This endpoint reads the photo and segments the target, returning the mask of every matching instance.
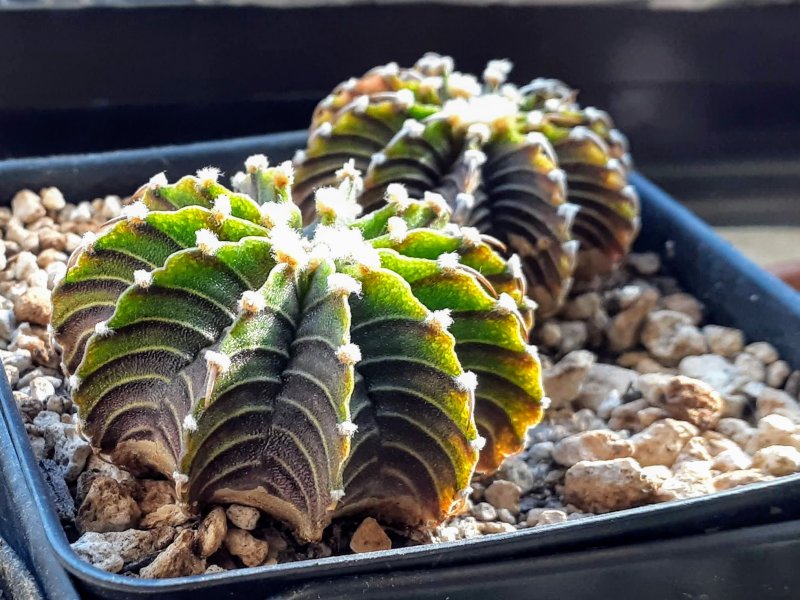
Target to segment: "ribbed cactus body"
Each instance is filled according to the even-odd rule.
[[[341,160],[353,158],[357,167],[366,171],[364,189],[358,201],[369,211],[381,206],[389,184],[402,183],[416,197],[429,190],[442,194],[453,210],[453,219],[497,238],[520,255],[532,298],[539,304],[539,315],[546,316],[558,308],[569,289],[574,274],[584,279],[609,272],[627,252],[638,230],[638,198],[626,179],[630,164],[625,137],[615,130],[606,112],[578,106],[574,92],[556,80],[537,80],[520,89],[504,82],[511,65],[505,61],[491,61],[485,73],[483,86],[472,76],[454,72],[451,59],[428,54],[411,69],[401,69],[393,64],[371,70],[360,78],[341,83],[314,111],[307,150],[296,155],[295,198],[307,219],[311,215],[315,188],[330,183]]]
[[[159,473],[175,481],[183,499],[197,509],[216,503],[238,503],[257,507],[288,523],[301,539],[317,540],[334,514],[368,513],[406,525],[430,525],[440,521],[463,503],[474,470],[493,471],[505,456],[521,450],[526,429],[541,419],[540,365],[534,348],[525,344],[532,317],[518,258],[503,259],[495,241],[470,228],[448,224],[449,208],[438,195],[412,201],[400,186],[390,188],[390,202],[362,218],[356,199],[364,185],[352,162],[339,170],[336,186],[317,190],[315,223],[303,231],[301,215],[291,198],[292,170],[288,164],[268,169],[265,157],[251,157],[246,173],[235,176],[236,193],[217,183],[217,172],[207,169],[170,185],[161,175],[139,190],[122,216],[86,239],[72,258],[66,278],[53,291],[53,331],[61,348],[84,432],[101,455],[136,473]]]

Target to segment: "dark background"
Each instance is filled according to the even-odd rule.
[[[512,79],[523,83],[537,76],[558,77],[580,89],[583,103],[606,108],[631,139],[637,165],[680,197],[726,194],[746,212],[754,189],[771,197],[790,212],[767,211],[777,220],[800,219],[792,194],[800,179],[800,6],[735,7],[704,11],[662,11],[631,7],[457,6],[432,3],[283,9],[191,5],[124,9],[36,10],[0,10],[0,158],[96,151],[242,136],[306,127],[313,104],[340,81],[390,59],[409,65],[427,49],[454,55],[459,70],[480,72],[488,58],[508,57],[516,64]]]

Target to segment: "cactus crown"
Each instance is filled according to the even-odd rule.
[[[401,69],[394,62],[340,84],[314,111],[307,149],[295,156],[296,176],[295,196],[307,219],[313,213],[313,189],[329,184],[342,157],[354,158],[356,167],[366,171],[365,186],[358,199],[368,212],[380,206],[389,185],[402,182],[414,196],[430,190],[441,194],[453,211],[453,220],[494,236],[518,253],[533,298],[544,316],[556,310],[568,291],[573,275],[584,278],[609,272],[627,252],[638,230],[638,198],[627,180],[630,163],[626,141],[604,111],[578,105],[575,92],[559,81],[540,78],[521,88],[505,82],[512,64],[504,60],[489,61],[480,84],[475,76],[454,71],[452,58],[427,53],[413,68]]]
[[[490,472],[522,445],[526,429],[540,420],[542,395],[537,354],[526,342],[531,313],[517,259],[503,260],[494,241],[471,228],[448,224],[449,208],[437,193],[411,200],[402,185],[387,186],[385,205],[363,217],[357,199],[365,186],[352,160],[334,172],[334,185],[315,191],[316,221],[304,230],[300,212],[291,199],[292,165],[269,167],[265,156],[254,156],[233,179],[235,192],[218,183],[219,172],[209,168],[171,184],[160,174],[137,192],[121,218],[109,222],[72,255],[66,277],[53,292],[53,331],[60,346],[83,428],[98,452],[135,473],[156,472],[174,480],[184,500],[194,507],[232,502],[255,506],[288,523],[301,539],[317,540],[334,514],[367,513],[408,525],[429,525],[445,518],[465,497],[474,468]]]

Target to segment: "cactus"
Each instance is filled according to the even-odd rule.
[[[505,457],[521,449],[527,428],[541,420],[540,364],[534,348],[526,344],[530,314],[518,257],[503,260],[492,241],[471,228],[448,224],[449,210],[442,197],[428,192],[422,200],[411,200],[402,185],[389,186],[387,204],[363,217],[356,200],[364,184],[352,161],[338,170],[336,186],[316,190],[316,221],[303,231],[300,211],[291,200],[292,168],[288,162],[270,169],[264,156],[254,156],[234,179],[234,192],[219,184],[217,170],[205,169],[170,185],[162,173],[140,189],[121,216],[86,238],[71,259],[66,277],[54,290],[52,323],[83,430],[101,456],[137,474],[158,473],[174,481],[181,498],[198,511],[215,502],[252,505],[289,524],[300,539],[316,540],[334,515],[364,513],[409,526],[431,526],[462,506],[474,469],[490,473]]]
[[[453,71],[452,59],[428,53],[411,69],[400,69],[394,62],[339,85],[313,112],[308,148],[295,156],[296,178],[294,195],[307,219],[313,210],[313,189],[331,182],[338,164],[345,158],[353,158],[357,167],[366,171],[365,188],[358,201],[369,211],[381,205],[387,186],[394,182],[404,183],[412,194],[434,191],[442,194],[453,210],[453,220],[494,236],[520,255],[532,298],[539,304],[539,316],[552,315],[566,296],[574,275],[583,279],[610,272],[628,251],[638,229],[638,198],[627,178],[630,165],[627,143],[604,111],[578,106],[575,92],[557,80],[538,79],[520,89],[504,81],[512,65],[507,61],[491,61],[483,74],[483,86],[473,76]],[[581,244],[576,258],[576,242]]]

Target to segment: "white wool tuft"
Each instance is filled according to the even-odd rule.
[[[499,295],[495,305],[495,310],[501,314],[510,314],[514,313],[517,309],[517,305],[513,298],[507,293],[504,292]]]
[[[477,96],[481,93],[481,86],[475,76],[470,74],[465,74],[458,72],[454,72],[449,75],[446,82],[447,89],[449,96],[456,98],[469,98]]]
[[[566,202],[558,206],[557,210],[557,214],[565,219],[566,225],[570,230],[576,216],[580,211],[581,208],[580,205]]]
[[[518,110],[515,102],[498,94],[487,94],[466,99],[458,98],[447,101],[440,112],[441,116],[447,119],[456,126],[467,127],[476,123],[483,123],[489,126],[494,125],[516,116]]]
[[[558,185],[566,185],[566,175],[564,170],[559,168],[555,168],[548,172],[547,177],[552,181]]]
[[[227,355],[217,352],[209,350],[205,350],[205,359],[209,369],[214,369],[219,373],[225,373],[231,368],[231,360]]]
[[[399,74],[399,66],[397,62],[389,62],[387,64],[377,68],[376,71],[380,76],[385,77],[395,76],[395,75]]]
[[[488,142],[491,137],[491,128],[485,123],[473,123],[467,127],[467,137],[474,139],[480,144],[482,145]]]
[[[106,321],[102,321],[95,324],[94,330],[95,334],[101,337],[107,337],[113,334],[115,332],[108,325]]]
[[[464,154],[464,159],[467,164],[470,168],[476,168],[482,166],[486,161],[486,157],[485,153],[480,150],[474,149],[469,149]]]
[[[121,215],[133,224],[137,224],[143,222],[147,217],[150,211],[142,200],[138,200],[122,208]]]
[[[444,81],[442,77],[438,76],[428,76],[423,78],[419,81],[418,88],[419,92],[424,94],[425,93],[438,92],[442,87]]]
[[[271,228],[283,225],[287,225],[290,221],[293,213],[291,204],[285,203],[267,202],[259,206],[261,224],[267,227]]]
[[[321,137],[325,138],[330,137],[333,131],[333,125],[329,122],[323,122],[315,131],[312,135]]]
[[[395,216],[389,218],[387,225],[388,227],[388,232],[390,240],[394,243],[402,243],[406,238],[408,234],[408,225],[402,218]]]
[[[483,73],[483,77],[487,84],[496,87],[505,82],[505,81],[513,66],[509,60],[505,59],[498,59],[489,61]]]
[[[335,172],[336,177],[338,181],[342,181],[346,179],[355,179],[360,178],[362,174],[360,170],[355,167],[355,160],[351,158],[343,164],[343,166]]]
[[[341,436],[346,437],[351,437],[355,434],[358,429],[357,425],[351,421],[344,421],[337,424],[337,431]]]
[[[478,451],[482,450],[485,446],[486,442],[485,438],[481,436],[478,436],[469,442],[471,448]]]
[[[364,114],[367,110],[369,108],[370,102],[369,96],[363,95],[357,98],[352,102],[353,110],[356,114]]]
[[[411,90],[407,89],[400,89],[396,94],[397,103],[401,108],[406,110],[412,107],[415,103],[415,98],[414,94]]]
[[[316,190],[315,195],[316,210],[319,215],[327,216],[343,224],[350,224],[360,215],[363,209],[358,203],[353,200],[349,199],[343,190],[339,188],[329,187],[321,187]]]
[[[189,432],[193,432],[197,431],[198,425],[196,420],[193,415],[187,414],[183,421],[183,429]]]
[[[269,162],[267,157],[263,154],[256,154],[248,157],[245,161],[245,168],[248,173],[254,173],[258,171],[266,170],[269,166]]]
[[[248,175],[240,170],[232,176],[231,180],[231,184],[235,190],[239,191],[243,191],[243,187],[247,181]]]
[[[537,359],[538,359],[538,347],[535,345],[531,344],[527,344],[525,347],[525,351],[531,356]]]
[[[425,125],[422,123],[413,119],[408,119],[403,123],[402,131],[406,133],[409,138],[416,139],[422,137],[425,131]]]
[[[82,382],[81,378],[76,374],[72,374],[68,379],[68,383],[70,388],[73,392],[78,390]]]
[[[336,351],[336,355],[339,362],[345,365],[353,365],[360,361],[362,357],[359,346],[353,343],[347,343],[338,347]]]
[[[148,289],[153,281],[153,273],[149,271],[143,269],[139,269],[134,271],[133,275],[134,277],[134,283],[138,286],[143,289]]]
[[[543,410],[547,410],[551,406],[551,402],[552,402],[550,397],[545,396],[541,399],[540,403]]]
[[[528,113],[526,117],[527,124],[532,127],[539,127],[543,124],[545,116],[542,111],[535,110]]]
[[[522,279],[524,276],[521,260],[519,254],[514,254],[508,259],[507,264],[508,268],[512,276],[516,279]]]
[[[470,486],[466,486],[466,487],[459,491],[458,494],[460,498],[467,498],[473,493],[474,489]]]
[[[425,325],[436,331],[447,331],[453,323],[453,320],[450,309],[441,309],[432,311],[427,315],[424,321]]]
[[[296,165],[301,165],[306,161],[307,155],[305,151],[301,149],[297,149],[293,155],[292,162]]]
[[[154,189],[160,188],[168,185],[168,181],[164,171],[156,174],[150,178],[149,182],[149,186]]]
[[[331,501],[339,503],[345,495],[345,491],[342,489],[336,489],[330,491]]]
[[[360,295],[362,288],[361,283],[359,282],[349,275],[341,273],[333,273],[327,277],[327,288],[329,292],[338,294],[347,295],[353,294]]]
[[[216,234],[208,229],[203,228],[196,232],[196,246],[204,255],[211,256],[215,255],[218,250],[221,247],[221,243]]]
[[[176,485],[176,487],[184,485],[188,483],[189,479],[187,475],[175,470],[172,475],[173,480]]]
[[[387,186],[385,197],[387,203],[396,204],[398,212],[402,212],[406,210],[410,204],[409,195],[404,185],[399,183],[392,183]]]
[[[293,185],[294,181],[294,168],[291,161],[284,161],[275,168],[275,174],[274,181],[276,186],[281,188]]]
[[[202,186],[209,186],[217,183],[218,179],[220,175],[220,170],[216,168],[212,167],[204,167],[206,168],[199,169],[196,174],[197,178]]]
[[[559,99],[555,98],[550,98],[545,101],[544,106],[545,110],[552,112],[558,112],[561,108],[563,101]]]
[[[459,256],[455,251],[450,253],[443,253],[436,260],[438,268],[445,272],[451,272],[457,270],[459,267]]]
[[[314,238],[314,243],[326,246],[329,250],[331,258],[335,260],[344,260],[351,261],[368,268],[380,268],[380,258],[378,252],[369,243],[365,242],[359,229],[344,229],[322,225],[316,227]]]
[[[342,84],[342,88],[349,91],[353,90],[358,85],[358,81],[355,77],[351,77],[346,81]],[[333,95],[328,97],[333,100]]]
[[[460,231],[462,242],[466,247],[474,247],[480,245],[482,241],[480,232],[476,228],[472,227],[462,227]]]
[[[94,246],[97,241],[98,237],[93,231],[88,231],[83,234],[81,241],[81,246],[84,250],[86,252],[90,254],[94,251]]]
[[[478,381],[476,374],[470,371],[464,371],[463,373],[455,377],[454,380],[456,386],[460,391],[473,392],[477,389]]]
[[[255,314],[264,310],[266,306],[266,301],[262,294],[256,291],[246,290],[242,295],[239,301],[239,307],[240,311]]]
[[[226,218],[231,215],[231,200],[229,196],[225,194],[220,194],[214,201],[212,209],[212,215],[217,222],[220,223]]]
[[[368,169],[372,169],[380,166],[386,162],[387,158],[386,154],[382,152],[377,152],[372,155],[370,159],[370,164]]]
[[[272,245],[272,252],[274,257],[277,262],[286,264],[293,269],[300,270],[307,266],[309,257],[299,233],[289,226],[284,224],[276,225],[270,232],[270,241]]]
[[[423,200],[428,203],[435,213],[439,216],[445,215],[450,213],[450,209],[442,195],[438,193],[426,191],[423,196]]]

